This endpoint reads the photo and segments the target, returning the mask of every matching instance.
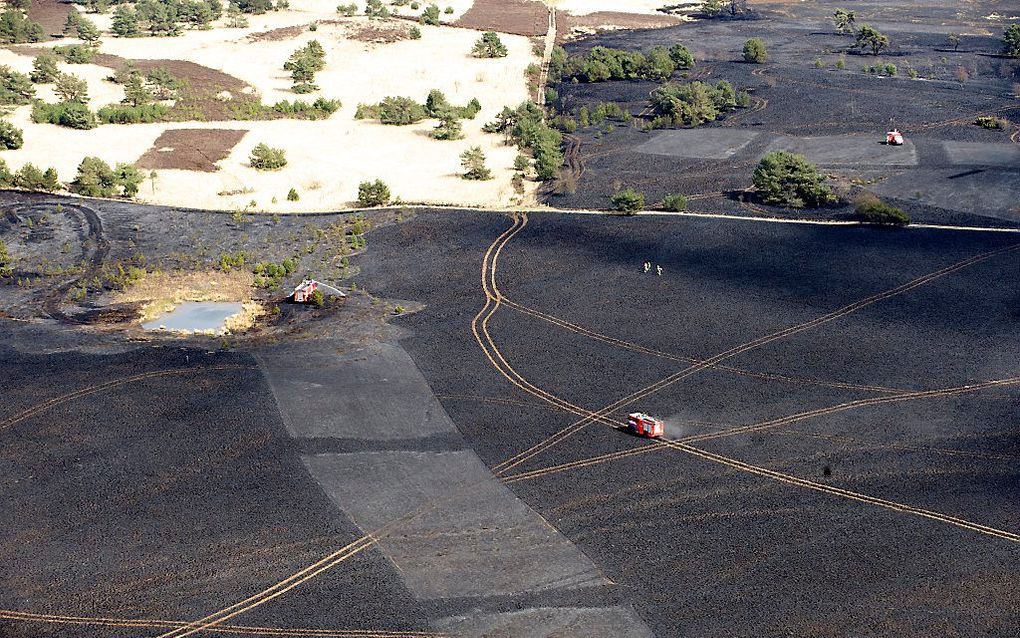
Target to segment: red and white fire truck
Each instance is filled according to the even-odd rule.
[[[903,134],[896,129],[891,130],[887,132],[886,143],[887,145],[902,146],[904,142]]]
[[[643,413],[638,412],[629,414],[628,419],[628,428],[634,435],[650,438],[657,438],[663,436],[664,432],[664,425],[662,421]]]

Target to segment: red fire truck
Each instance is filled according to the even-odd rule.
[[[902,133],[895,129],[894,130],[887,132],[886,143],[887,145],[902,146],[904,143],[904,139]]]
[[[630,431],[635,435],[650,438],[657,438],[663,436],[664,432],[664,425],[662,421],[643,413],[638,412],[629,414],[628,419],[628,426]]]

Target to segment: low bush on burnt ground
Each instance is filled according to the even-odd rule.
[[[786,206],[794,208],[815,208],[836,202],[837,198],[833,191],[825,184],[825,177],[819,173],[816,167],[800,155],[782,151],[775,151],[764,156],[754,171],[753,182],[762,201],[768,204]]]
[[[1004,30],[1003,41],[1003,54],[1015,58],[1020,58],[1020,24],[1012,24]]]
[[[759,38],[752,38],[745,42],[742,53],[744,61],[749,63],[762,64],[767,61],[768,55],[765,43]]]
[[[672,194],[664,197],[660,206],[661,210],[672,212],[682,212],[686,210],[687,206],[687,199],[684,195],[678,194]]]
[[[863,223],[885,226],[904,226],[910,224],[910,217],[901,209],[882,201],[878,197],[868,194],[857,200],[852,218]]]
[[[651,102],[657,116],[651,122],[652,128],[663,128],[676,126],[687,127],[697,126],[717,119],[727,112],[748,106],[751,98],[745,93],[738,94],[730,82],[722,81],[712,85],[697,81],[685,84],[666,83],[651,93]]]
[[[598,46],[583,55],[570,55],[561,47],[556,47],[550,60],[549,76],[551,81],[603,82],[613,80],[628,80],[643,79],[655,81],[664,81],[671,77],[675,71],[693,68],[695,62],[694,57],[686,46],[678,43],[669,48],[663,47],[655,47],[646,54]]]
[[[1009,121],[995,116],[980,116],[975,120],[975,124],[985,129],[994,130],[1005,130],[1009,125]]]
[[[645,198],[644,194],[632,188],[627,188],[613,194],[610,199],[613,209],[626,214],[634,214],[645,209]]]

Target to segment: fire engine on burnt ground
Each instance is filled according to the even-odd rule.
[[[628,415],[628,430],[635,435],[650,438],[658,438],[664,435],[664,425],[662,421],[641,412],[635,412]]]

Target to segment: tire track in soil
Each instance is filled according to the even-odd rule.
[[[46,212],[62,212],[73,221],[83,221],[86,231],[82,252],[82,261],[87,263],[81,275],[76,278],[58,285],[43,299],[43,310],[48,317],[61,322],[81,325],[85,323],[63,313],[62,307],[67,298],[67,293],[82,282],[98,276],[111,247],[105,236],[101,219],[96,210],[82,204],[61,202],[41,202],[14,205],[7,210],[9,214],[19,215],[31,210],[37,210],[46,207]],[[90,251],[89,244],[93,246]]]
[[[616,409],[611,406],[595,412],[579,409],[568,402],[530,383],[511,366],[496,346],[486,324],[502,303],[502,296],[496,284],[496,266],[500,252],[527,223],[527,215],[514,215],[513,225],[493,242],[483,258],[482,270],[482,284],[486,299],[485,305],[472,322],[472,330],[485,355],[501,375],[523,390],[555,405],[584,416],[582,420],[561,430],[515,457],[494,467],[498,476],[541,451],[561,441],[588,423],[599,421],[620,429],[626,425],[608,418],[608,413]],[[657,449],[666,446],[713,463],[790,485],[944,523],[1020,544],[1020,535],[945,514],[808,480],[703,450],[681,441],[658,439],[648,441],[645,446]],[[920,277],[895,288],[871,296],[805,323],[762,337],[712,358],[744,351],[828,322],[883,300],[903,293],[991,257],[1020,248],[1020,243],[980,254]],[[987,383],[994,386],[1020,382],[1020,378]],[[641,395],[664,382],[660,381],[630,396]],[[613,458],[638,452],[622,451],[603,456]],[[485,315],[479,328],[476,321]],[[488,348],[479,333],[484,334]]]

